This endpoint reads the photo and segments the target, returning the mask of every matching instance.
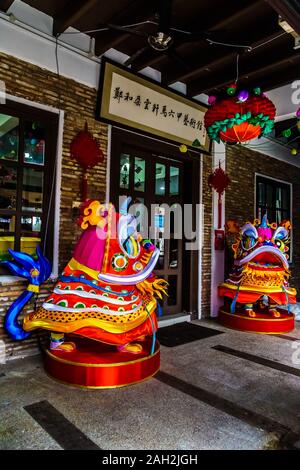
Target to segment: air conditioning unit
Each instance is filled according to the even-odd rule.
[[[299,35],[288,22],[281,17],[279,16],[278,22],[280,27],[287,33],[292,35],[294,38],[295,46],[294,44],[294,49],[296,49],[300,48],[300,37]]]

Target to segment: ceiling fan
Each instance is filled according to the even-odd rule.
[[[155,2],[156,6],[156,11],[155,16],[157,21],[148,20],[141,22],[122,26],[113,24],[107,24],[102,28],[97,30],[97,32],[112,30],[123,32],[136,36],[143,37],[146,41],[146,45],[138,50],[124,62],[125,66],[133,65],[146,51],[153,50],[167,55],[178,63],[183,69],[190,70],[189,66],[184,60],[176,51],[176,47],[183,43],[190,42],[194,42],[202,40],[212,44],[220,45],[237,48],[250,49],[249,46],[219,42],[223,33],[223,39],[225,30],[205,31],[195,32],[183,30],[179,28],[173,27],[171,25],[172,8],[173,0],[159,0]],[[134,28],[145,24],[151,24],[157,26],[157,31],[152,33],[148,33]]]

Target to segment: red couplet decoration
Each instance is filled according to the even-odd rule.
[[[71,143],[70,149],[71,153],[71,157],[75,159],[84,170],[82,185],[82,199],[84,202],[87,198],[87,178],[86,171],[99,163],[103,162],[104,158],[104,154],[99,146],[97,141],[93,136],[88,130],[88,126],[86,121],[85,125],[85,129],[81,131],[76,135]]]

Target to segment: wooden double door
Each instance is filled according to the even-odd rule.
[[[183,208],[184,163],[172,158],[172,154],[166,156],[151,150],[151,147],[142,147],[122,142],[122,145],[114,145],[115,151],[112,156],[111,181],[111,200],[117,208],[120,196],[130,196],[132,200],[131,204],[135,204],[135,213],[140,216],[138,229],[142,234],[147,227],[149,236],[159,249],[159,258],[154,273],[167,280],[169,284],[168,289],[168,296],[161,301],[163,315],[171,315],[183,312],[183,270],[184,242],[180,234],[181,213]],[[176,210],[180,211],[175,215]],[[172,208],[169,212],[168,207]]]
[[[201,155],[194,151],[182,154],[177,146],[134,133],[113,127],[111,137],[110,180],[110,201],[119,209],[119,196],[131,196],[133,203],[140,204],[137,211],[147,209],[148,223],[151,228],[150,236],[160,250],[160,254],[155,271],[157,275],[166,279],[169,283],[168,297],[164,297],[162,304],[163,316],[185,313],[191,314],[193,318],[197,318],[199,301],[199,257],[201,253],[197,250],[190,250],[188,244],[191,240],[186,231],[186,218],[193,232],[202,231],[201,227],[197,227],[197,220],[199,215],[201,168]],[[169,207],[178,205],[181,209],[182,234],[178,234],[178,225],[172,209],[168,218],[163,203]],[[146,218],[140,217],[142,221]]]

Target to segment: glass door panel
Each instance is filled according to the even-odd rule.
[[[134,187],[135,191],[144,192],[145,190],[145,160],[141,158],[137,157],[135,157],[134,172]]]
[[[174,235],[174,220],[168,221],[169,213],[162,204],[172,206],[182,204],[182,190],[183,164],[174,160],[159,156],[145,150],[140,151],[129,145],[124,146],[119,154],[119,173],[117,182],[119,178],[119,189],[115,193],[117,198],[113,201],[117,206],[119,196],[130,196],[135,207],[135,212],[138,217],[138,230],[144,237],[143,226],[148,214],[148,224],[152,229],[152,233],[145,232],[153,241],[159,250],[159,257],[154,271],[159,277],[167,280],[170,284],[168,297],[164,296],[160,303],[162,307],[163,315],[170,315],[182,312],[182,253],[183,245],[182,240],[177,240]],[[171,216],[174,212],[170,211]]]

